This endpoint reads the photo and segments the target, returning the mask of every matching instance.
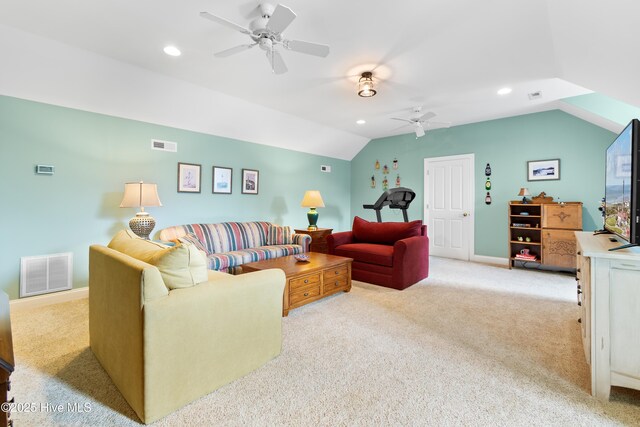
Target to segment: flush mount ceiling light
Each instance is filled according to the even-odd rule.
[[[360,119],[356,121],[356,124],[361,125],[362,125],[366,124],[366,121],[364,119]]]
[[[163,49],[164,51],[167,55],[176,57],[181,55],[181,52],[177,47],[170,45],[168,46],[167,46]]]
[[[497,94],[503,96],[511,93],[512,91],[512,89],[508,87],[506,87],[499,89],[497,92]]]
[[[372,73],[367,71],[362,73],[360,78],[358,82],[358,95],[361,97],[371,97],[375,96],[377,92],[375,88],[372,76]]]

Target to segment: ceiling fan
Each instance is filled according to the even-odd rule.
[[[438,127],[450,127],[451,123],[445,122],[436,122],[429,120],[436,116],[436,114],[432,112],[427,112],[423,114],[421,105],[413,108],[413,114],[408,118],[391,118],[394,120],[404,121],[413,126],[414,131],[416,135],[416,139],[425,135],[425,125],[427,128],[435,125]]]
[[[200,16],[249,36],[253,43],[241,45],[215,53],[215,57],[227,57],[250,49],[257,45],[265,51],[272,70],[276,74],[282,74],[288,71],[277,46],[281,46],[288,50],[326,58],[329,52],[329,46],[297,40],[289,40],[284,38],[282,33],[297,16],[290,8],[279,4],[275,7],[268,3],[259,3],[260,16],[251,21],[247,28],[208,12],[201,12]]]

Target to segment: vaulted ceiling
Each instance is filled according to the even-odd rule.
[[[182,119],[178,111],[135,118],[339,158],[351,159],[369,139],[412,132],[391,117],[410,117],[412,107],[419,106],[438,115],[433,120],[459,125],[554,108],[556,100],[595,91],[640,106],[640,61],[636,44],[640,37],[640,27],[634,21],[640,14],[640,4],[631,0],[612,0],[605,3],[594,0],[459,0],[455,1],[405,0],[400,2],[325,0],[321,2],[283,0],[298,16],[286,30],[285,37],[331,45],[331,52],[325,59],[286,50],[281,51],[289,70],[286,74],[273,75],[263,52],[256,48],[227,58],[215,58],[212,53],[249,42],[248,36],[200,17],[198,12],[209,11],[246,27],[255,16],[256,1],[99,0],[0,0],[0,24],[6,27],[0,45],[9,54],[10,71],[0,71],[0,93],[19,97],[21,83],[31,98],[39,98],[27,89],[28,81],[21,69],[29,74],[37,59],[63,72],[67,66],[71,81],[83,62],[74,57],[94,55],[128,65],[128,72],[109,72],[114,62],[104,64],[102,80],[122,91],[140,84],[144,74],[171,78],[164,89],[158,84],[145,90],[175,92],[162,98],[167,103],[175,95],[180,108],[190,101],[180,97],[177,82],[187,83],[190,91],[200,90],[212,100],[204,110]],[[119,111],[116,100],[109,108],[93,101],[90,108],[71,96],[74,88],[66,87],[40,100],[127,117],[125,104]],[[362,71],[373,71],[379,93],[371,99],[356,96],[356,81]],[[168,57],[162,47],[171,44],[183,51],[181,57]],[[60,57],[43,58],[45,51],[72,49]],[[514,90],[502,97],[495,92],[505,86]],[[543,96],[532,101],[527,94],[539,91]],[[99,73],[98,67],[81,72]],[[363,126],[355,123],[359,118],[367,121]],[[27,40],[23,33],[40,37]],[[38,78],[55,78],[45,72]]]

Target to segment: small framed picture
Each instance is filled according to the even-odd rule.
[[[258,194],[259,180],[259,171],[257,170],[246,169],[242,169],[242,194]]]
[[[527,161],[527,176],[528,181],[558,180],[560,179],[560,159],[552,159],[548,160]]]
[[[183,163],[178,163],[178,192],[191,193],[201,193],[201,165],[197,164]]]
[[[232,194],[232,168],[213,166],[212,169],[212,192],[215,194]]]

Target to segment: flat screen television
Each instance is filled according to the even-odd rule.
[[[618,236],[627,243],[622,246],[610,249],[615,250],[640,245],[640,121],[633,119],[606,150],[605,205],[604,226],[605,230]]]

